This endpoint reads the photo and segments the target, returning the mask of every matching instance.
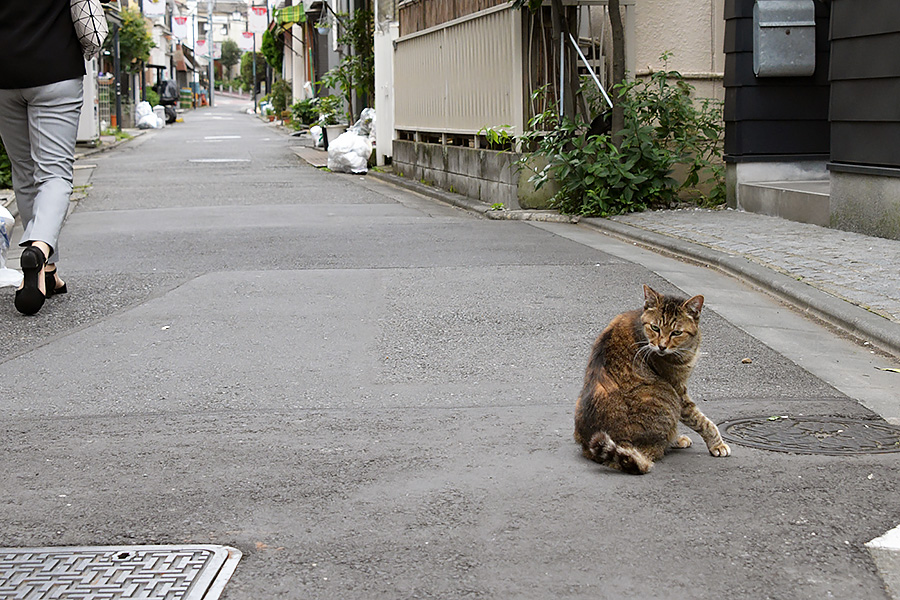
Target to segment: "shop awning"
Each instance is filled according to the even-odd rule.
[[[298,5],[296,6],[290,6],[279,9],[276,9],[274,13],[275,21],[281,28],[286,28],[296,23],[306,23],[306,15],[304,5]]]

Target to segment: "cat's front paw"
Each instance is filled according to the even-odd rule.
[[[713,446],[709,447],[709,451],[712,456],[717,457],[726,457],[731,455],[731,450],[729,446],[724,442],[720,442]]]

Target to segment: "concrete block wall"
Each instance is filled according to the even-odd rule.
[[[412,141],[394,140],[392,163],[395,173],[419,181],[490,204],[502,203],[508,210],[520,209],[518,198],[518,171],[515,164],[519,157],[516,153]]]

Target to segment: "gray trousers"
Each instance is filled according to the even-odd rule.
[[[58,258],[58,237],[67,212],[73,185],[74,153],[83,94],[83,79],[79,78],[46,85],[21,89],[0,89],[0,135],[11,162],[12,177],[16,200],[24,230],[21,240],[23,246],[35,241],[46,242],[53,250],[48,262],[54,263]]]

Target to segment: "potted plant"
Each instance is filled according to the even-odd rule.
[[[315,25],[315,29],[319,35],[326,35],[330,30],[332,26],[328,18],[326,13]]]
[[[292,113],[292,120],[300,126],[308,126],[314,123],[318,120],[319,114],[316,107],[318,102],[317,98],[307,98],[296,101],[291,107]]]
[[[318,102],[316,107],[319,115],[319,124],[326,130],[326,139],[332,141],[346,130],[347,125],[339,123],[339,117],[342,113],[342,101],[338,96],[332,95],[328,95],[319,98]]]

